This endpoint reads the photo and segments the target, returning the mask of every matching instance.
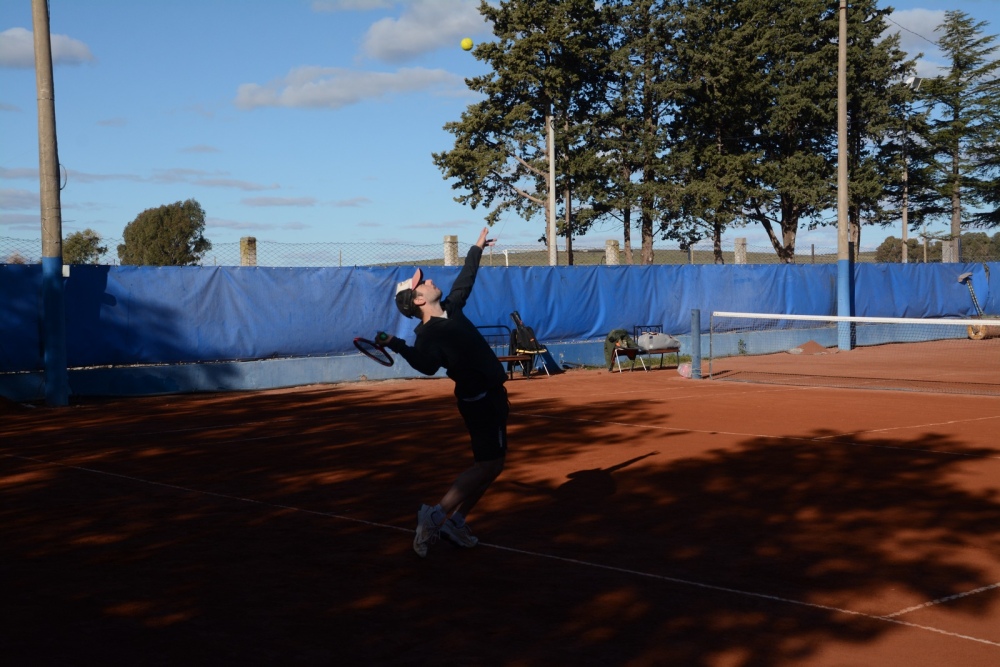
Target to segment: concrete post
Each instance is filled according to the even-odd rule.
[[[734,255],[735,255],[734,264],[742,265],[747,263],[747,241],[745,237],[735,238]]]
[[[46,401],[50,406],[67,407],[69,395],[62,246],[62,229],[59,162],[58,156],[48,3],[44,0],[32,0],[33,38],[37,95],[42,246],[42,290],[42,325],[41,330]]]
[[[444,266],[459,266],[458,255],[458,237],[454,235],[446,235],[444,238]]]
[[[942,247],[942,263],[950,263],[955,261],[954,254],[954,243],[951,239],[942,241],[941,245]]]
[[[616,240],[606,240],[605,257],[605,263],[610,266],[615,265],[613,266],[619,265],[619,242]]]
[[[256,237],[241,237],[240,242],[240,266],[257,266]]]

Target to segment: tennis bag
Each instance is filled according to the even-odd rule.
[[[513,332],[514,346],[513,346],[517,353],[541,353],[546,352],[546,348],[539,343],[532,328],[525,325],[521,319],[518,311],[515,311],[510,314],[517,329]]]
[[[607,336],[604,346],[605,364],[610,367],[612,363],[612,358],[613,352],[616,347],[633,348],[637,347],[636,343],[625,329],[613,329]]]
[[[639,337],[637,343],[639,348],[645,351],[656,349],[679,348],[680,344],[678,340],[672,336],[667,334],[651,332],[644,332]]]

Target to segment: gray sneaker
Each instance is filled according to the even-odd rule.
[[[467,523],[460,526],[456,524],[451,517],[440,527],[440,532],[448,539],[459,546],[469,548],[476,546],[479,540],[471,532]]]
[[[433,517],[433,508],[423,503],[417,515],[418,520],[413,543],[413,548],[419,557],[426,557],[429,545],[438,541],[441,527],[435,524]]]

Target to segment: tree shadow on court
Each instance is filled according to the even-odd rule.
[[[585,563],[598,583],[566,606],[576,611],[548,628],[560,645],[575,644],[579,655],[604,655],[609,661],[694,665],[798,665],[828,648],[830,641],[865,648],[902,629],[880,616],[920,624],[922,614],[902,610],[995,585],[1000,534],[1000,499],[994,489],[965,488],[961,481],[980,464],[995,465],[997,451],[934,434],[907,439],[850,437],[819,430],[786,437],[748,438],[738,445],[659,463],[655,459],[608,473],[613,478],[567,500],[558,491],[571,482],[556,483],[538,493],[508,481],[513,516],[492,523],[515,526],[496,537],[500,544]],[[969,619],[995,614],[995,595],[970,595],[949,600],[942,610]],[[635,579],[617,583],[601,569],[635,573]],[[545,447],[533,447],[529,457],[553,457],[551,440]],[[634,434],[632,452],[657,440]],[[607,640],[592,646],[587,638],[599,636]],[[585,470],[566,474],[570,481]]]
[[[65,412],[21,411],[6,415],[0,462],[0,556],[5,564],[6,603],[0,633],[10,656],[33,656],[35,664],[126,664],[138,654],[146,664],[221,663],[542,665],[583,664],[787,666],[832,660],[831,645],[850,652],[839,664],[871,664],[866,651],[890,645],[900,632],[915,632],[881,617],[937,627],[926,611],[898,612],[995,584],[1000,540],[1000,503],[994,478],[976,476],[977,466],[996,465],[997,451],[934,434],[905,439],[843,436],[823,430],[710,444],[713,436],[670,429],[663,404],[604,395],[587,402],[551,398],[516,406],[508,468],[471,519],[484,544],[471,551],[437,543],[422,561],[409,548],[417,505],[435,500],[468,461],[466,437],[447,382],[229,395],[95,402]],[[953,618],[983,625],[970,634],[1000,642],[981,627],[996,618],[995,597],[968,594],[938,606]],[[907,665],[940,657],[913,649]],[[952,637],[956,656],[968,656],[969,643]],[[996,646],[978,646],[983,655],[1000,655]]]

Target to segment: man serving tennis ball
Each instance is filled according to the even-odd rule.
[[[422,271],[418,267],[412,278],[397,284],[396,307],[408,318],[417,317],[422,321],[414,330],[416,338],[412,348],[402,339],[389,336],[384,345],[401,356],[418,372],[431,376],[443,367],[454,382],[458,407],[471,437],[474,465],[459,475],[436,506],[422,505],[417,514],[417,526],[413,547],[418,556],[425,557],[429,547],[441,534],[462,547],[474,547],[478,542],[465,520],[469,513],[503,469],[507,447],[506,423],[509,412],[508,399],[504,384],[508,376],[492,349],[463,311],[474,285],[484,247],[494,244],[484,228],[475,244],[469,250],[463,267],[446,298],[432,280],[424,280]]]

